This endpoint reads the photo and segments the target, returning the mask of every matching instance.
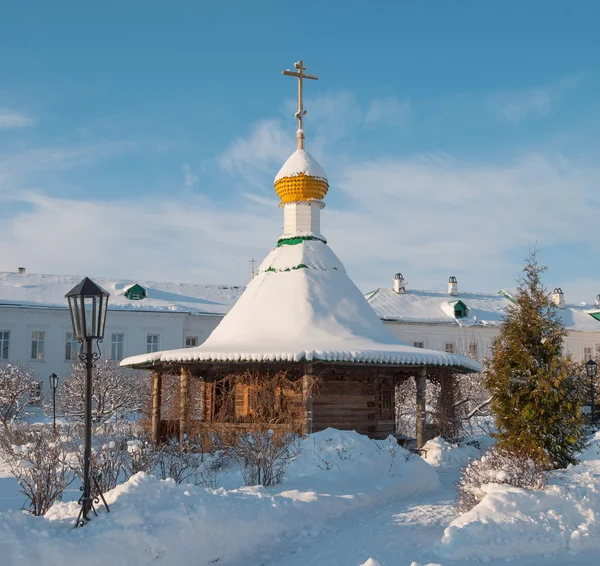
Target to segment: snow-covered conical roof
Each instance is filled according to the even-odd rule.
[[[463,356],[411,347],[399,341],[389,332],[361,293],[348,276],[341,262],[325,242],[317,238],[297,238],[281,239],[260,266],[258,273],[237,302],[205,342],[198,347],[159,352],[126,358],[121,365],[132,366],[180,362],[301,361],[356,362],[364,363],[454,366],[470,371],[480,371],[480,364]]]

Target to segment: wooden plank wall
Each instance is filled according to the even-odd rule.
[[[327,367],[319,369],[315,368],[315,375],[319,378],[313,401],[313,432],[332,427],[343,430],[354,430],[359,433],[375,438],[384,438],[395,433],[394,406],[394,383],[395,375],[383,368],[372,369],[367,367],[350,368],[346,367]],[[391,398],[391,409],[384,410],[382,404],[382,391],[387,391]]]

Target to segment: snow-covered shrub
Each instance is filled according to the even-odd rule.
[[[31,402],[32,393],[36,390],[38,383],[34,378],[31,373],[17,365],[10,365],[0,368],[0,424],[6,431],[10,424],[19,420],[23,415],[27,407]]]
[[[185,449],[173,443],[164,447],[158,456],[157,475],[162,479],[172,479],[177,483],[201,483],[199,476],[204,454]]]
[[[95,422],[102,422],[127,413],[141,413],[149,406],[151,394],[150,380],[145,372],[126,369],[120,367],[112,361],[99,362],[93,373],[92,404],[92,415]],[[65,416],[77,419],[83,418],[85,403],[85,382],[86,370],[84,364],[74,364],[71,374],[57,391],[57,404]]]
[[[300,437],[296,434],[287,432],[281,433],[276,433],[272,430],[258,431],[246,432],[237,436],[236,441],[229,449],[230,455],[240,464],[245,485],[256,485],[271,486],[282,482],[286,469],[289,465],[300,452]]]
[[[117,440],[110,440],[92,449],[91,462],[91,471],[102,492],[104,493],[116,487],[120,481],[125,481],[125,466],[127,462],[127,451],[125,446]],[[84,458],[83,445],[80,445],[77,455],[77,465],[75,470],[78,476],[83,480]]]
[[[152,474],[158,464],[160,457],[160,450],[156,450],[150,442],[137,438],[126,441],[128,457],[125,461],[124,468],[126,477],[131,477],[139,472],[143,472],[148,474]]]
[[[525,455],[512,452],[495,446],[479,459],[471,461],[462,471],[460,479],[457,483],[458,505],[462,513],[470,510],[482,500],[485,494],[481,487],[491,483],[512,485],[510,486],[531,490],[540,490],[546,486],[548,480],[546,472],[540,464]]]
[[[70,461],[72,446],[68,439],[55,434],[49,427],[42,426],[20,425],[0,432],[0,456],[12,474],[18,481],[20,491],[29,501],[28,510],[36,516],[43,515],[52,505],[56,501],[61,499],[64,491],[74,480],[75,474]]]

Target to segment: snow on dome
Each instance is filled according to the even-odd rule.
[[[454,366],[471,371],[480,371],[480,364],[463,356],[411,347],[401,342],[390,333],[346,273],[342,264],[329,247],[321,240],[312,239],[276,246],[261,265],[258,274],[250,283],[240,298],[205,342],[198,347],[160,352],[131,357],[122,361],[123,366],[147,366],[157,363],[205,361],[284,361],[295,362],[317,360],[324,361]]]
[[[328,183],[328,180],[325,171],[312,155],[307,151],[303,149],[297,149],[287,160],[282,167],[275,178],[275,183],[281,179],[288,177],[294,177],[303,174]]]

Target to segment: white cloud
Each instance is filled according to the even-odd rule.
[[[198,177],[194,173],[190,165],[185,163],[182,167],[182,172],[184,176],[184,185],[191,188],[196,185],[198,181]]]
[[[6,129],[26,127],[34,124],[35,120],[31,117],[25,114],[4,108],[0,108],[0,130]]]
[[[504,166],[487,163],[469,163],[441,154],[358,162],[337,174],[342,182],[331,187],[328,205],[323,212],[323,232],[355,281],[364,290],[390,285],[394,272],[402,271],[413,287],[442,289],[449,275],[456,275],[463,290],[492,291],[514,284],[529,246],[538,240],[553,281],[558,279],[571,301],[592,300],[599,291],[594,282],[587,283],[584,263],[580,273],[563,273],[552,261],[552,245],[579,242],[600,246],[595,233],[595,216],[600,206],[596,188],[600,182],[600,169],[571,163],[558,155],[528,154]],[[25,264],[30,271],[155,278],[154,279],[238,284],[247,282],[249,258],[264,258],[281,232],[282,215],[275,198],[249,196],[226,206],[197,195],[177,194],[145,200],[102,202],[52,198],[29,192],[17,196],[28,207],[4,222],[0,251],[4,270]],[[87,255],[82,233],[98,233],[93,255]],[[334,194],[340,206],[332,204]]]
[[[233,175],[239,175],[245,182],[264,190],[266,177],[275,177],[274,164],[282,164],[294,148],[294,139],[283,130],[278,120],[271,119],[258,122],[248,137],[238,137],[218,159],[220,166]]]
[[[574,75],[545,86],[522,90],[505,91],[492,94],[488,96],[487,103],[493,112],[502,119],[512,123],[517,124],[528,118],[542,118],[554,111],[564,98],[566,94],[574,89],[581,83],[582,75]]]
[[[387,97],[383,98],[376,98],[372,100],[367,110],[365,117],[365,123],[370,124],[383,123],[389,125],[394,125],[398,126],[407,124],[410,118],[411,110],[411,102],[407,99],[400,99],[393,97]]]

